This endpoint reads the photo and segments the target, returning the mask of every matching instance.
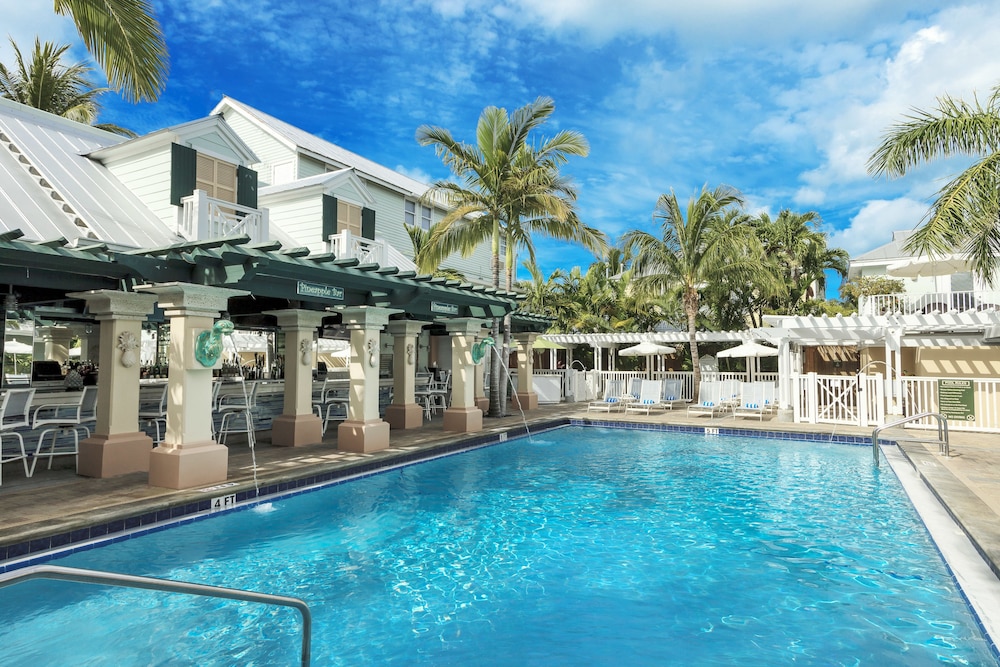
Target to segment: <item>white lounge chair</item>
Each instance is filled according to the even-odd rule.
[[[626,405],[625,409],[626,413],[631,412],[643,412],[648,415],[652,409],[663,409],[660,398],[662,391],[662,385],[661,381],[655,380],[642,380],[638,400],[630,402]]]
[[[720,401],[732,409],[740,403],[741,393],[741,385],[744,384],[737,380],[723,380],[719,382],[720,384]]]
[[[767,412],[775,412],[777,409],[777,389],[774,382],[761,382],[763,397]]]
[[[593,401],[588,404],[588,412],[592,410],[609,412],[621,410],[625,403],[622,398],[624,383],[620,380],[610,380],[605,384],[604,398],[599,401]]]
[[[722,399],[722,384],[718,381],[701,381],[697,403],[688,406],[687,414],[690,416],[707,414],[711,417],[727,412],[730,408],[728,404],[724,403]]]
[[[740,403],[734,408],[733,413],[734,418],[739,417],[755,417],[762,420],[767,408],[764,397],[764,390],[763,383],[743,383],[742,397]]]
[[[682,389],[682,382],[679,380],[664,380],[662,383],[662,390],[660,402],[663,408],[672,410],[675,406],[682,405],[686,405],[688,401],[681,397]]]

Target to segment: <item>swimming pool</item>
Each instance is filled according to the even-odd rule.
[[[57,563],[300,596],[314,608],[313,664],[642,665],[685,664],[998,664],[890,468],[873,469],[867,448],[819,443],[572,427],[411,466],[272,502],[259,509],[235,512],[60,558]],[[295,664],[298,655],[298,617],[290,610],[49,582],[30,582],[5,591],[0,604],[0,654],[5,665],[73,664]]]

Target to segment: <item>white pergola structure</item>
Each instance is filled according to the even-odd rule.
[[[545,340],[562,345],[568,349],[567,368],[572,365],[572,351],[576,346],[587,345],[595,349],[595,371],[615,370],[616,353],[610,355],[610,368],[603,368],[601,349],[609,349],[614,351],[643,342],[649,342],[673,346],[685,344],[689,341],[687,331],[670,331],[665,332],[631,333],[598,333],[546,334],[542,336]],[[707,343],[730,342],[738,344],[747,340],[747,332],[727,331],[725,332],[698,332],[695,337],[698,343]]]
[[[882,344],[885,349],[886,398],[890,414],[899,414],[902,408],[901,351],[906,348],[953,347],[981,346],[989,332],[1000,324],[1000,315],[995,311],[966,310],[941,313],[834,316],[764,316],[765,323],[771,326],[751,331],[753,337],[770,341],[779,347],[779,405],[785,409],[791,402],[792,377],[802,370],[801,347],[814,345],[867,347]]]

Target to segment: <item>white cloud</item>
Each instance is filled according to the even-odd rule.
[[[905,198],[892,200],[876,200],[867,202],[852,220],[849,227],[830,234],[828,246],[846,249],[852,258],[892,241],[892,232],[913,229],[921,222],[928,211],[928,203]]]
[[[421,183],[427,184],[431,184],[435,179],[425,171],[418,168],[408,168],[402,165],[398,165],[393,169],[397,172]]]
[[[0,38],[0,61],[9,65],[13,60],[13,52],[7,37],[10,36],[17,44],[23,55],[27,56],[36,36],[43,41],[51,41],[62,44],[69,43],[79,46],[73,52],[80,59],[86,56],[72,21],[67,17],[57,15],[51,8],[50,4],[42,4],[28,9],[22,0],[0,0],[0,16],[4,16]]]

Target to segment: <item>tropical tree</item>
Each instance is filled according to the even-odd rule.
[[[938,108],[933,111],[914,110],[904,121],[891,127],[878,148],[869,158],[868,171],[874,176],[901,177],[918,165],[939,158],[964,155],[975,157],[973,164],[956,176],[939,191],[922,227],[910,237],[905,247],[909,251],[931,256],[958,252],[969,258],[974,273],[989,284],[994,285],[1000,275],[1000,86],[996,86],[983,106],[976,96],[971,103],[945,95],[938,99]]]
[[[168,55],[162,32],[149,0],[54,0],[54,9],[57,14],[71,17],[86,47],[104,72],[112,88],[120,93],[130,102],[155,101],[165,86],[168,70]]]
[[[30,60],[26,62],[17,44],[11,39],[16,64],[12,70],[0,62],[0,96],[78,122],[128,136],[137,136],[133,132],[117,125],[96,123],[101,109],[98,97],[111,89],[94,87],[88,76],[93,70],[81,62],[63,66],[62,59],[70,45],[58,45],[47,41],[43,44],[36,37]]]
[[[820,230],[821,221],[818,214],[812,211],[802,214],[783,209],[774,220],[766,213],[759,214],[752,223],[762,244],[768,261],[773,271],[773,279],[768,287],[769,295],[762,288],[757,295],[770,297],[763,300],[772,312],[785,315],[803,314],[808,307],[806,303],[825,290],[826,270],[833,270],[845,279],[849,266],[849,255],[845,250],[828,247],[826,234]]]
[[[404,224],[407,233],[410,238],[414,254],[414,262],[420,270],[424,270],[421,266],[427,266],[427,272],[436,277],[442,277],[453,280],[466,281],[465,276],[458,270],[451,268],[429,265],[423,258],[427,252],[428,242],[431,231],[425,230],[420,226]]]
[[[425,125],[417,129],[417,140],[423,146],[434,146],[437,154],[461,182],[439,181],[432,185],[425,198],[443,195],[453,207],[436,225],[428,240],[428,251],[423,256],[423,271],[457,251],[467,256],[483,243],[489,240],[491,251],[491,269],[494,287],[500,288],[501,244],[526,247],[533,258],[529,243],[531,232],[538,231],[574,241],[583,235],[574,216],[569,184],[558,174],[558,168],[572,155],[585,156],[589,150],[584,138],[577,132],[564,130],[534,146],[528,144],[529,134],[545,122],[554,111],[554,103],[550,98],[541,97],[509,114],[504,108],[488,107],[481,113],[477,126],[475,145],[457,141],[447,129]],[[491,356],[490,417],[503,415],[506,392],[500,390],[500,358],[507,358],[505,345],[504,354]],[[492,332],[495,341],[500,339],[500,320],[494,317]],[[513,252],[504,251],[507,264],[513,264]],[[509,341],[509,323],[504,332]]]
[[[630,231],[623,236],[622,243],[632,256],[638,283],[651,293],[664,294],[673,289],[679,290],[687,326],[694,380],[694,392],[698,391],[701,377],[696,332],[702,292],[709,286],[724,279],[747,283],[766,276],[762,268],[763,251],[748,217],[729,213],[742,207],[743,199],[739,192],[729,186],[720,186],[713,190],[704,187],[699,196],[690,199],[686,209],[682,209],[674,192],[659,196],[653,220],[660,223],[661,235],[657,236],[641,230]]]

